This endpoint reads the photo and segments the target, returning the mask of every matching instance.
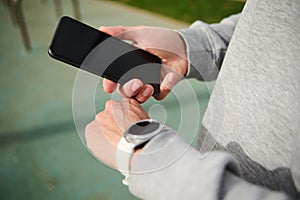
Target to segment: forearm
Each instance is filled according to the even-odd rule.
[[[189,28],[180,30],[178,31],[182,37],[186,44],[187,50],[187,54],[189,63],[189,67],[187,75],[187,78],[196,78],[200,80],[206,81],[210,81],[216,79],[221,66],[229,43],[240,15],[233,15],[229,17],[224,19],[220,23],[214,24],[207,24],[201,21],[197,21],[190,26]]]

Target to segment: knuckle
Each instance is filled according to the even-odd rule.
[[[90,131],[91,127],[91,123],[90,123],[86,125],[85,128],[85,135],[88,135]]]
[[[101,112],[97,114],[95,118],[97,122],[101,122],[103,118],[104,114],[104,112]]]
[[[95,126],[97,125],[96,123],[98,122],[93,121],[91,122],[90,123],[86,125],[85,130],[85,135],[87,142],[91,141],[89,140],[95,133]]]
[[[106,100],[105,107],[106,109],[110,109],[112,105],[113,101],[114,100],[108,100],[107,102]]]

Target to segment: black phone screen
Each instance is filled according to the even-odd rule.
[[[57,27],[51,44],[48,51],[49,55],[54,58],[61,61],[103,77],[122,84],[134,78],[137,78],[141,80],[146,84],[151,84],[155,91],[154,96],[159,93],[160,74],[161,66],[161,60],[156,56],[141,49],[137,48],[109,35],[73,19],[65,16],[66,17],[62,17]]]
[[[110,37],[109,35],[99,31],[82,23],[72,19],[68,17],[63,17],[60,21],[52,41],[51,45],[49,49],[49,54],[52,56],[76,67],[80,67],[82,63],[91,50],[97,46],[101,42]]]

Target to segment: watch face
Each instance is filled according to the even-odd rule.
[[[129,128],[128,133],[133,135],[140,136],[146,135],[155,132],[160,126],[161,125],[157,122],[153,121],[149,121],[145,120],[146,121],[141,121],[133,125]]]

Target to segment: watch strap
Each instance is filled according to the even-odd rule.
[[[125,185],[128,185],[128,180],[130,172],[130,163],[132,155],[134,151],[135,144],[127,141],[124,136],[123,136],[119,142],[117,147],[116,158],[116,162],[118,170],[125,176],[125,179],[121,182]]]

